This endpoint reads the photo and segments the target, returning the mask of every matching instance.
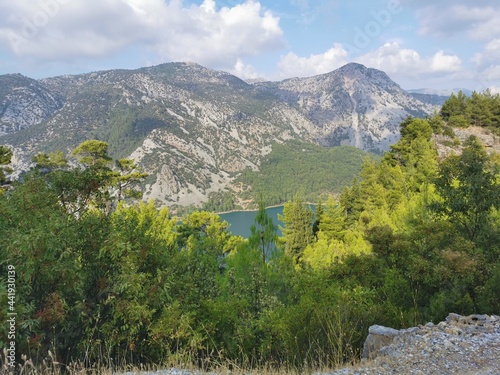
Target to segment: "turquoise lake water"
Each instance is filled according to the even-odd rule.
[[[258,210],[254,211],[238,211],[220,214],[221,219],[227,221],[230,225],[229,229],[232,234],[241,236],[244,238],[248,238],[250,235],[250,228],[252,224],[253,226]],[[277,235],[281,237],[281,230],[279,230],[279,226],[283,226],[282,222],[278,220],[278,214],[281,215],[283,214],[283,206],[277,206],[275,207],[271,207],[266,209],[267,214],[272,218],[275,224],[278,228]],[[315,210],[315,205],[310,205],[314,212]]]
[[[258,211],[237,211],[233,212],[220,214],[221,219],[227,221],[230,225],[229,229],[232,234],[241,236],[247,239],[250,235],[250,229],[251,225],[253,225]],[[278,214],[283,214],[283,206],[278,206],[265,209],[267,213],[273,220],[276,226],[283,226],[282,222],[278,220]],[[278,234],[280,237],[281,233],[278,227]]]

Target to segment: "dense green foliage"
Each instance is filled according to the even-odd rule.
[[[228,191],[221,191],[217,192],[213,192],[208,195],[208,200],[202,204],[202,210],[213,212],[225,212],[237,209],[238,208],[234,201],[235,201],[232,192]]]
[[[352,182],[353,177],[359,173],[363,159],[368,154],[354,147],[344,146],[327,148],[307,143],[294,141],[283,144],[274,144],[271,153],[264,158],[258,172],[246,170],[238,180],[251,187],[253,192],[253,198],[257,201],[259,195],[264,195],[268,204],[281,204],[292,199],[297,193],[301,194],[306,201],[312,202],[316,201],[322,196],[338,193]]]
[[[450,97],[443,105],[441,111],[441,115],[446,122],[451,126],[458,127],[466,127],[470,125],[485,127],[489,128],[497,134],[500,134],[500,94],[492,94],[489,90],[483,93],[473,92],[469,98],[460,91],[457,95],[453,94]]]
[[[282,236],[276,239],[276,229],[265,213],[263,201],[248,240],[229,235],[227,223],[210,212],[192,212],[179,221],[165,209],[158,211],[151,202],[127,206],[123,201],[114,208],[111,190],[121,173],[112,170],[105,143],[87,142],[74,151],[83,166],[70,169],[60,154],[38,155],[37,166],[0,197],[0,270],[5,276],[8,264],[16,268],[17,355],[25,354],[39,362],[51,350],[63,364],[77,359],[89,365],[98,362],[112,367],[125,364],[191,364],[209,368],[220,363],[248,367],[266,366],[299,369],[338,365],[357,357],[369,326],[376,323],[399,328],[442,319],[450,312],[498,314],[500,269],[500,180],[498,159],[488,155],[474,137],[467,142],[462,153],[439,162],[431,137],[437,119],[406,119],[402,124],[402,137],[379,162],[366,157],[360,175],[338,200],[333,197],[318,205],[315,213],[308,207],[303,196],[295,194],[284,206]],[[0,281],[0,304],[7,306],[6,281]],[[2,345],[6,342],[7,324],[0,331]],[[1,309],[0,319],[7,320],[6,309]]]

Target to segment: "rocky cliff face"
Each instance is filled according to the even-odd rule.
[[[405,92],[384,73],[358,64],[349,64],[328,74],[307,78],[249,84],[230,74],[211,70],[192,63],[171,63],[135,70],[113,70],[80,75],[55,77],[37,81],[18,75],[1,76],[0,143],[11,145],[15,150],[15,168],[28,168],[31,155],[41,151],[59,150],[68,151],[86,139],[99,139],[108,142],[113,157],[133,157],[149,175],[143,197],[156,199],[163,204],[190,204],[205,201],[210,192],[228,188],[236,175],[246,168],[258,169],[261,158],[270,152],[272,143],[295,139],[329,146],[347,144],[373,151],[384,151],[399,137],[399,124],[407,115],[422,116],[431,113],[433,107],[417,100]]]

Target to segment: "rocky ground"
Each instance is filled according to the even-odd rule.
[[[425,325],[397,331],[378,326],[372,327],[364,349],[364,356],[372,359],[364,359],[359,367],[347,368],[332,372],[328,375],[395,374],[430,374],[493,375],[500,374],[500,316],[476,315],[465,317],[455,314],[450,314],[445,321],[436,325],[429,323]],[[382,341],[386,340],[393,341],[387,346],[376,349],[377,340]],[[370,344],[370,335],[373,340]]]
[[[465,317],[457,314],[450,314],[445,321],[435,325],[431,323],[421,326],[400,330],[379,326],[372,326],[364,347],[363,354],[364,358],[358,366],[344,368],[331,372],[316,373],[315,375],[382,375],[386,374],[439,375],[496,375],[500,374],[500,316],[474,315]],[[140,375],[201,375],[201,372],[176,369],[172,369],[154,372],[144,372]],[[125,375],[135,375],[139,373],[130,372]]]

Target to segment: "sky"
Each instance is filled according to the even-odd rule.
[[[169,62],[186,61],[197,63],[209,68],[226,71],[244,79],[263,79],[275,81],[293,77],[303,77],[330,72],[350,62],[357,62],[384,71],[405,89],[427,88],[438,89],[464,88],[481,91],[487,88],[500,93],[500,3],[496,0],[221,0],[0,0],[0,74],[19,73],[36,79],[66,74],[75,74],[119,68],[132,69]]]

